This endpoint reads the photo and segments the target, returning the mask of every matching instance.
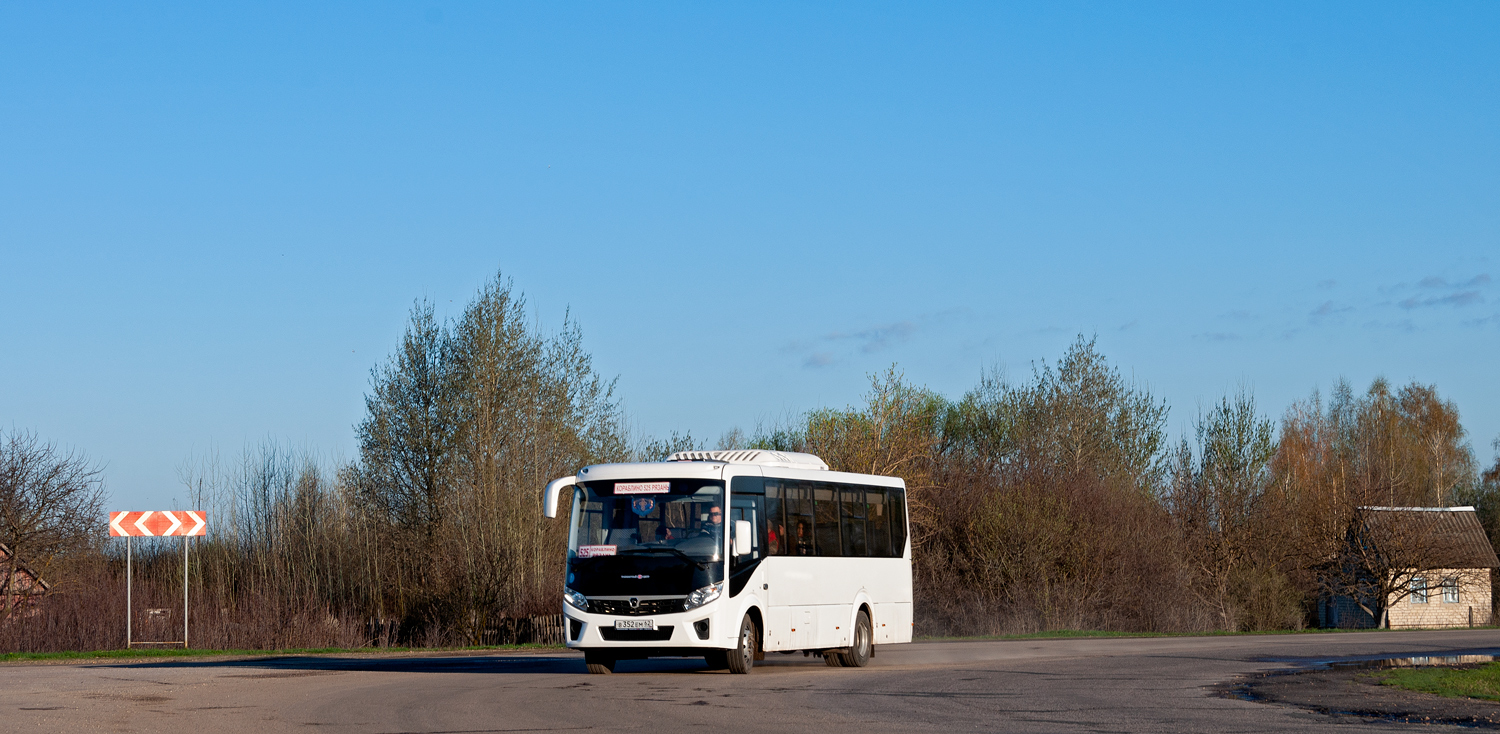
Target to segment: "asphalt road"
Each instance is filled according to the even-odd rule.
[[[515,732],[594,731],[651,732],[1016,731],[1243,732],[1408,729],[1415,725],[1332,717],[1288,707],[1222,697],[1214,687],[1241,676],[1317,660],[1386,657],[1500,648],[1500,631],[1439,631],[1175,638],[930,642],[879,648],[871,668],[831,670],[816,659],[773,654],[748,677],[707,671],[699,660],[673,659],[622,662],[615,676],[587,676],[581,656],[573,653],[309,657],[248,660],[189,660],[132,664],[11,664],[0,666],[0,731],[240,732]]]

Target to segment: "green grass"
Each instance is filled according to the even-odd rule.
[[[1381,684],[1448,697],[1464,697],[1500,701],[1500,663],[1491,663],[1471,668],[1442,668],[1434,667],[1385,670],[1374,674],[1380,678]]]
[[[169,658],[217,656],[255,657],[278,656],[376,653],[449,652],[525,650],[547,650],[562,649],[561,645],[524,644],[517,645],[483,646],[447,648],[418,648],[396,647],[368,648],[303,648],[268,650],[233,649],[229,650],[213,649],[146,648],[88,651],[70,651],[39,653],[0,653],[0,663],[9,662],[114,659]]]

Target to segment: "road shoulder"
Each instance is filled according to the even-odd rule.
[[[1500,703],[1463,698],[1451,698],[1381,685],[1371,670],[1355,669],[1273,672],[1245,678],[1220,687],[1220,695],[1270,704],[1297,707],[1336,717],[1432,724],[1447,724],[1486,729],[1500,729]]]

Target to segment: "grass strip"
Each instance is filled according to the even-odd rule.
[[[1307,628],[1299,630],[1227,631],[1167,632],[1104,631],[1098,630],[1052,630],[1029,633],[983,636],[918,636],[913,641],[924,642],[1005,640],[1053,639],[1058,638],[1151,638],[1285,635],[1368,633],[1373,632],[1408,632],[1431,631],[1426,628],[1417,628],[1393,630],[1383,629],[1341,629]],[[1471,629],[1496,629],[1491,627]]]
[[[400,653],[466,652],[563,649],[561,645],[523,644],[517,645],[480,646],[443,648],[407,647],[353,648],[298,648],[267,650],[245,649],[211,649],[143,648],[87,651],[23,652],[0,653],[0,663],[12,662],[63,660],[165,658],[217,656],[250,656],[254,657],[375,653],[379,654]]]
[[[1442,668],[1438,667],[1391,669],[1375,673],[1380,679],[1381,684],[1416,691],[1457,698],[1461,697],[1500,701],[1500,663],[1489,663],[1477,667],[1467,668]]]

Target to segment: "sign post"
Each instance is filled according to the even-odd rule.
[[[159,644],[181,644],[186,650],[188,641],[188,538],[206,536],[206,511],[158,511],[136,512],[110,512],[110,534],[114,537],[125,537],[127,542],[127,649],[136,644],[148,645]],[[132,587],[133,583],[132,564],[133,549],[131,539],[135,537],[163,537],[181,536],[183,540],[183,635],[181,641],[134,641],[132,633]]]

